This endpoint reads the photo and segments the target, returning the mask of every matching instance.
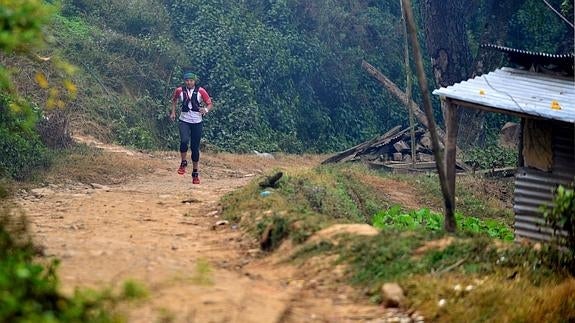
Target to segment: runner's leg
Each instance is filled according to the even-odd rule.
[[[187,165],[186,155],[187,153],[191,135],[191,124],[180,120],[178,124],[180,139],[180,147],[181,163],[177,173],[181,175],[185,173],[185,169]]]

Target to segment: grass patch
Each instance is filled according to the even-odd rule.
[[[132,280],[128,280],[124,282],[121,294],[122,298],[130,300],[135,300],[147,298],[149,296],[149,292],[146,287],[145,287],[140,283]]]
[[[315,232],[333,223],[369,223],[377,210],[389,205],[384,195],[380,195],[370,186],[365,184],[361,179],[367,176],[377,176],[363,166],[336,165],[319,167],[309,170],[284,172],[284,176],[280,179],[278,188],[265,190],[270,193],[261,194],[263,190],[258,184],[262,179],[255,180],[243,188],[227,195],[222,199],[223,215],[226,219],[240,224],[259,239],[268,227],[273,224],[279,231],[272,237],[274,248],[281,239],[289,237],[296,243],[300,243],[304,241]]]
[[[559,281],[548,280],[543,286],[534,284],[526,279],[516,279],[510,280],[506,275],[494,275],[482,278],[475,278],[467,276],[451,275],[436,277],[426,275],[412,278],[409,282],[404,283],[405,288],[409,290],[412,306],[419,309],[430,321],[449,322],[458,322],[465,316],[465,321],[474,322],[572,322],[575,318],[575,282],[572,278]],[[437,302],[443,298],[446,302],[445,306],[440,307]],[[471,286],[471,291],[465,291],[466,286]],[[462,289],[457,288],[458,284]]]
[[[351,264],[351,283],[366,287],[371,291],[372,299],[378,300],[379,287],[385,282],[397,281],[404,289],[409,299],[407,306],[421,311],[428,320],[452,322],[464,317],[467,322],[483,321],[522,322],[530,321],[562,322],[562,318],[575,318],[575,303],[569,295],[575,286],[573,278],[568,272],[573,263],[558,262],[562,252],[556,249],[537,251],[528,246],[495,241],[486,236],[460,234],[456,236],[448,236],[421,228],[413,230],[400,230],[396,228],[386,228],[378,236],[349,241],[339,249],[340,257],[339,262]],[[425,248],[440,240],[449,241],[440,247]],[[442,308],[437,303],[444,298],[448,304]],[[535,316],[538,320],[529,320]]]
[[[200,258],[196,263],[195,270],[193,275],[191,279],[192,283],[203,286],[209,286],[213,285],[213,270],[210,264],[206,259]]]
[[[302,262],[308,259],[317,255],[323,255],[332,251],[333,250],[337,250],[335,245],[328,241],[323,240],[312,244],[307,244],[295,252],[289,257],[288,261],[297,261]]]
[[[468,321],[528,321],[532,317],[540,321],[561,322],[561,318],[573,318],[573,302],[566,298],[573,289],[573,279],[568,268],[575,268],[574,254],[545,245],[539,252],[528,246],[512,243],[513,234],[509,224],[512,218],[508,214],[503,203],[492,203],[488,193],[494,189],[512,192],[509,187],[498,182],[478,180],[472,177],[458,178],[458,188],[470,185],[459,192],[457,220],[459,229],[457,235],[446,235],[443,231],[443,214],[431,211],[434,205],[441,205],[441,195],[434,175],[420,175],[409,177],[393,177],[368,170],[360,165],[320,166],[316,169],[285,172],[277,189],[268,189],[270,193],[262,197],[258,179],[246,187],[228,195],[222,201],[224,217],[236,222],[259,239],[269,225],[281,228],[271,243],[276,244],[287,237],[296,242],[303,242],[315,232],[335,223],[372,223],[382,231],[374,237],[343,236],[337,243],[325,241],[305,244],[295,251],[287,261],[310,262],[318,256],[329,255],[337,259],[334,265],[343,265],[349,269],[348,276],[351,283],[368,291],[366,296],[374,302],[381,301],[380,288],[384,282],[398,282],[404,289],[408,298],[406,306],[421,312],[428,321],[459,321],[463,317]],[[445,299],[447,306],[437,306],[440,299]],[[410,205],[397,205],[397,200],[406,201]]]
[[[473,216],[482,219],[494,219],[502,221],[511,226],[513,222],[512,201],[512,196],[514,188],[514,183],[513,178],[491,179],[487,179],[480,176],[458,176],[456,182],[456,209],[463,214]],[[392,175],[411,184],[415,190],[414,194],[420,197],[421,203],[433,209],[439,210],[443,208],[443,201],[438,178],[436,174],[423,174],[421,175]]]

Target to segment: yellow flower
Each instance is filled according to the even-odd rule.
[[[35,78],[35,80],[40,87],[44,89],[48,88],[49,86],[48,80],[46,78],[44,74],[39,72],[40,73],[36,73]]]
[[[71,81],[69,80],[65,80],[63,81],[64,85],[65,89],[66,89],[71,97],[75,97],[75,96],[77,93],[77,88],[75,84]]]

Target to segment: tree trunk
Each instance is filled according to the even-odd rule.
[[[438,87],[446,87],[466,79],[473,74],[473,58],[468,43],[466,26],[461,18],[467,15],[468,2],[461,0],[427,0],[423,2],[426,40],[427,49],[431,58],[435,80]],[[469,147],[479,137],[483,127],[483,117],[465,108],[461,114],[466,125],[461,131],[461,136],[459,140],[459,145],[464,148]],[[444,120],[446,120],[446,108],[442,103],[442,111]]]

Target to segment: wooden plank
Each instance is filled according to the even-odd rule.
[[[382,142],[395,135],[401,130],[401,126],[396,126],[381,136],[375,138],[369,141],[362,143],[351,148],[341,152],[323,161],[321,164],[325,164],[339,162],[344,162],[353,159],[360,152],[370,147],[376,143]]]

